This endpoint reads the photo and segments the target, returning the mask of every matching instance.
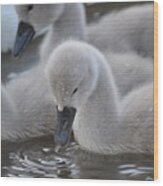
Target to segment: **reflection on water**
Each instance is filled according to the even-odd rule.
[[[3,153],[2,160],[2,177],[33,177],[56,178],[76,178],[95,179],[99,179],[136,180],[153,180],[153,156],[139,155],[131,155],[105,156],[90,154],[79,149],[78,145],[73,141],[64,151],[59,154],[54,152],[54,145],[51,140],[45,142],[39,140],[36,142],[30,142],[23,144],[8,152]]]

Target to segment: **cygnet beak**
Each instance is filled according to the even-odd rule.
[[[13,55],[16,57],[20,55],[28,45],[31,41],[34,35],[35,35],[35,31],[33,27],[33,26],[28,23],[22,22],[23,21],[19,22],[16,38],[14,45],[13,51]]]
[[[70,140],[71,136],[72,126],[74,119],[74,118],[76,114],[76,109],[71,107],[64,107],[62,111],[59,110],[57,106],[57,124],[54,138],[55,144],[56,146],[65,147],[68,143]]]

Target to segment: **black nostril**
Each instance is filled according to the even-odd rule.
[[[77,89],[76,87],[72,93],[73,96],[78,90],[78,87]]]
[[[28,11],[31,11],[33,9],[33,5],[28,5]]]

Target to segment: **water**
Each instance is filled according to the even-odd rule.
[[[153,156],[145,155],[133,154],[129,154],[114,156],[104,156],[92,154],[81,150],[75,142],[71,142],[69,146],[66,149],[59,153],[54,152],[54,145],[52,140],[43,140],[38,139],[38,140],[17,145],[11,148],[5,145],[5,149],[4,148],[2,144],[2,152],[3,150],[2,159],[2,177],[19,177],[48,178],[56,178],[79,179],[88,179],[129,180],[146,180],[150,181],[153,180]]]

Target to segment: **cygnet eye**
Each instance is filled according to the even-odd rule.
[[[28,11],[28,12],[32,10],[33,9],[33,5],[32,4],[28,5],[28,9],[27,7]]]
[[[78,88],[75,88],[73,92],[72,91],[72,95],[73,95],[77,92]]]

